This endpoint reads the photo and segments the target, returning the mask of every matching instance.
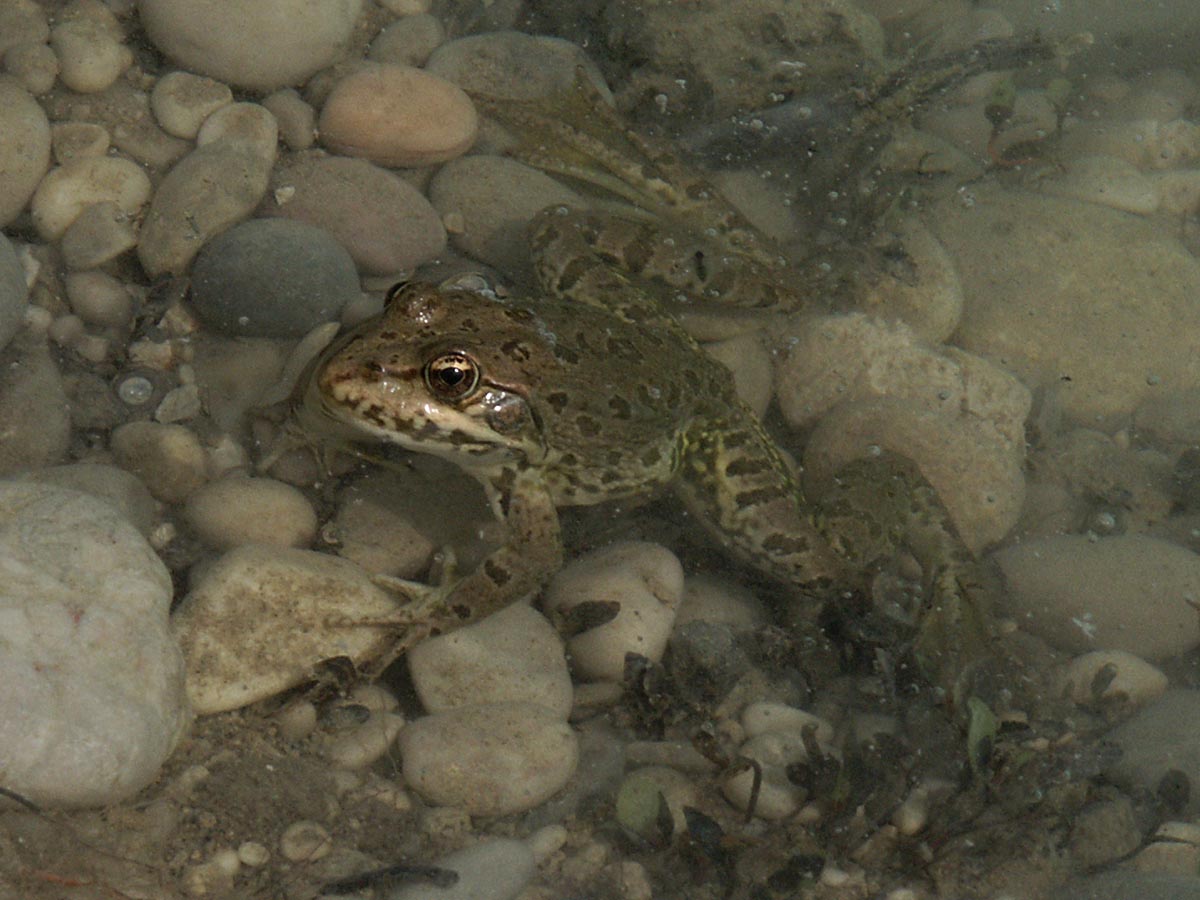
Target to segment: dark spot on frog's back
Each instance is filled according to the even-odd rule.
[[[594,437],[600,434],[601,430],[599,423],[592,417],[585,415],[578,415],[575,420],[576,427],[580,434],[586,437]]]
[[[739,459],[732,460],[726,464],[724,471],[726,476],[737,477],[759,474],[772,468],[771,462],[765,459],[747,457]]]
[[[632,412],[630,403],[622,397],[618,396],[611,396],[608,401],[608,406],[614,418],[626,420],[631,417]]]
[[[546,395],[546,401],[556,413],[560,413],[564,411],[569,403],[569,398],[567,394],[562,392],[553,392]]]
[[[508,357],[514,361],[519,362],[524,362],[529,360],[533,353],[527,344],[519,340],[510,340],[501,345],[500,350]]]
[[[634,342],[625,338],[610,337],[606,342],[606,348],[608,353],[621,359],[637,362],[642,362],[643,356],[639,349]]]

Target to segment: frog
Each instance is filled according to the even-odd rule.
[[[298,408],[310,432],[337,431],[356,441],[376,441],[448,460],[481,484],[507,538],[472,571],[431,587],[392,581],[411,600],[400,618],[417,627],[407,640],[472,623],[541,588],[564,562],[559,509],[673,494],[728,554],[810,601],[864,585],[883,560],[909,548],[923,564],[927,598],[915,648],[925,667],[950,688],[988,637],[971,590],[974,562],[935,491],[911,462],[880,450],[845,466],[825,496],[810,499],[789,460],[736,390],[731,371],[705,352],[671,307],[694,296],[741,309],[793,309],[803,304],[780,255],[716,190],[630,131],[621,131],[624,157],[581,129],[567,135],[567,149],[599,162],[651,216],[615,216],[558,206],[541,211],[532,222],[528,239],[537,288],[505,295],[465,280],[400,283],[387,294],[384,312],[350,330],[320,355],[302,386]],[[664,221],[694,219],[702,224],[678,239],[659,232]],[[542,167],[586,175],[581,168],[555,162]]]

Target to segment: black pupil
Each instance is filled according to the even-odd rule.
[[[441,381],[448,387],[454,387],[460,384],[466,377],[466,373],[462,368],[452,365],[448,365],[438,370],[438,374]]]

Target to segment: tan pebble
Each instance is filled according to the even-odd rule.
[[[196,435],[185,426],[143,422],[131,422],[116,429],[112,435],[111,448],[118,465],[140,478],[155,497],[165,502],[178,502],[185,498],[206,481],[206,455]]]
[[[373,715],[363,724],[338,734],[324,746],[324,755],[336,766],[348,769],[359,769],[368,767],[386,754],[404,725],[404,717],[395,713],[378,713]]]
[[[84,359],[93,363],[100,363],[109,358],[112,350],[112,342],[107,338],[100,335],[84,334],[74,345],[73,349]]]
[[[412,67],[393,65],[376,65],[350,75],[338,82],[329,96],[321,113],[319,123],[322,143],[331,149],[351,156],[362,157],[386,166],[418,166],[445,161],[464,154],[474,142],[478,131],[478,117],[471,101],[462,90],[450,82]]]
[[[349,695],[350,701],[364,707],[374,713],[387,713],[396,711],[399,707],[399,702],[395,695],[385,687],[379,684],[359,684],[352,689]]]
[[[307,546],[315,535],[317,523],[316,514],[306,497],[295,488],[270,478],[255,478],[233,475],[210,482],[190,496],[183,512],[186,521],[207,545],[216,549],[225,549],[252,543],[299,547]]]
[[[53,87],[59,73],[59,64],[58,57],[50,47],[43,42],[21,44],[10,47],[3,55],[4,69],[19,81],[23,87],[36,96],[46,93]]]
[[[279,841],[281,855],[286,859],[293,862],[311,862],[321,859],[329,853],[333,846],[333,841],[328,831],[317,822],[303,820],[291,824],[282,834]]]
[[[133,310],[133,299],[123,282],[101,271],[70,272],[65,279],[66,293],[73,312],[85,322],[95,326],[121,328],[129,323]]]
[[[60,66],[59,77],[66,86],[79,93],[98,93],[110,87],[133,62],[132,52],[123,44],[109,38],[92,33],[86,26],[69,24],[55,28],[51,36],[51,46],[57,55]]]
[[[314,704],[306,700],[297,700],[288,703],[276,713],[274,717],[281,736],[286,740],[297,741],[304,739],[316,729],[318,721],[318,713]]]
[[[263,106],[274,115],[278,124],[280,137],[288,147],[294,150],[305,150],[313,145],[316,135],[316,111],[294,90],[289,88],[272,93],[261,101]]]
[[[31,201],[32,218],[40,236],[47,240],[58,239],[87,205],[106,201],[114,202],[123,212],[131,215],[137,212],[151,197],[151,183],[145,172],[135,163],[122,157],[100,156],[77,159],[53,170],[42,179]]]
[[[834,727],[824,719],[805,711],[785,704],[763,701],[757,701],[747,705],[741,712],[741,722],[747,738],[770,732],[786,731],[799,734],[806,727],[811,726],[815,729],[814,735],[821,744],[831,744],[834,737]]]
[[[423,65],[433,50],[445,40],[445,30],[439,18],[425,13],[402,17],[385,28],[373,39],[368,51],[368,58],[375,62],[417,66]]]
[[[104,127],[94,123],[75,121],[67,121],[53,124],[51,130],[53,156],[59,165],[64,165],[78,158],[105,156],[112,141],[108,132]]]
[[[278,125],[273,115],[261,104],[246,102],[240,102],[226,105],[217,110],[205,120],[196,136],[197,145],[201,146],[222,140],[238,142],[251,149],[261,158],[272,164],[276,155],[278,143]]]
[[[245,841],[237,849],[237,856],[242,864],[253,867],[260,867],[270,860],[270,852],[266,846],[256,841]]]
[[[166,132],[177,137],[188,139],[194,139],[203,123],[211,114],[232,102],[232,92],[228,86],[213,79],[183,71],[172,71],[161,77],[156,83],[150,95],[150,105],[156,119]]]
[[[1098,700],[1109,700],[1123,698],[1137,705],[1146,705],[1165,693],[1168,683],[1167,677],[1161,670],[1133,654],[1118,650],[1101,650],[1086,653],[1070,661],[1060,674],[1058,681],[1061,690],[1067,692],[1074,702],[1085,705],[1092,705]]]
[[[87,206],[64,232],[60,242],[60,247],[65,265],[70,269],[88,269],[97,267],[112,260],[136,246],[137,240],[134,230],[132,217],[124,212],[116,203],[106,201]]]
[[[24,210],[27,202],[41,181],[49,163],[51,144],[49,122],[39,103],[13,79],[0,79],[0,133],[6,137],[0,144],[0,226],[6,225]]]
[[[765,414],[773,394],[773,368],[770,356],[757,334],[745,334],[719,341],[705,344],[704,349],[708,354],[722,363],[733,373],[734,381],[739,397],[761,417]]]

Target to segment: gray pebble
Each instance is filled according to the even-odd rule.
[[[344,305],[360,292],[355,264],[345,249],[321,228],[288,219],[255,219],[230,228],[206,244],[196,259],[192,279],[192,303],[200,319],[224,334],[252,337],[300,337],[319,324],[336,319]]]
[[[23,268],[10,241],[4,236],[0,234],[0,349],[7,345],[19,329],[23,321],[28,291]]]

